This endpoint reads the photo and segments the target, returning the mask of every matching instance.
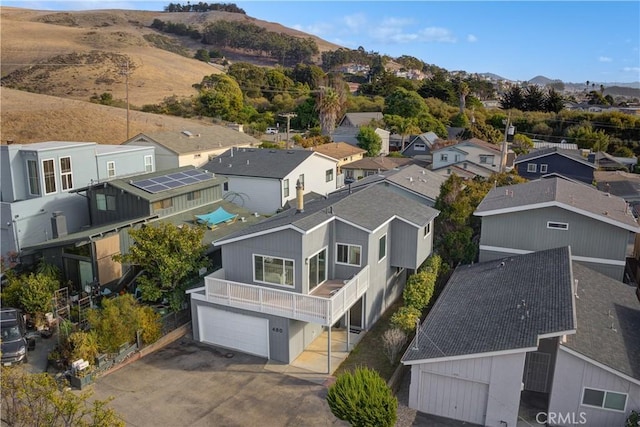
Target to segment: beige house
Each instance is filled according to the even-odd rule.
[[[313,148],[313,151],[323,154],[338,161],[337,168],[337,173],[341,175],[341,166],[345,164],[360,160],[364,157],[366,150],[356,147],[345,142],[336,142],[321,145]]]
[[[156,170],[166,170],[191,165],[197,167],[204,165],[212,158],[220,155],[232,147],[251,147],[259,145],[260,141],[253,137],[227,127],[216,125],[195,125],[181,131],[168,131],[145,133],[139,134],[124,142],[123,145],[150,146],[155,147]]]

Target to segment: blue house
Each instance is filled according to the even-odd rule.
[[[585,158],[576,150],[566,150],[554,147],[545,149],[533,151],[525,155],[519,156],[515,160],[514,165],[517,170],[519,175],[527,179],[532,180],[537,179],[549,174],[558,174],[574,180],[583,182],[588,184],[592,184],[597,166],[590,162]]]

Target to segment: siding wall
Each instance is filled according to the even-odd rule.
[[[579,420],[579,414],[584,413],[588,426],[622,426],[631,410],[640,408],[640,386],[611,373],[565,351],[560,350],[557,357],[554,381],[550,398],[549,413],[576,413],[575,418]],[[582,395],[584,387],[617,392],[628,394],[626,411],[622,412],[591,407],[581,405]]]
[[[328,159],[318,154],[315,154],[309,157],[291,172],[287,176],[290,181],[290,193],[289,197],[283,200],[291,200],[296,198],[296,192],[295,190],[296,182],[300,174],[304,174],[304,193],[313,192],[324,195],[336,190],[337,186],[336,182],[337,176],[337,165],[336,161]],[[326,170],[333,169],[333,180],[326,183]]]
[[[281,180],[272,179],[236,176],[227,176],[229,191],[224,192],[225,199],[238,205],[250,211],[265,214],[271,214],[283,206],[282,197]],[[289,183],[290,187],[290,192],[295,198],[295,182]],[[228,193],[237,193],[235,195]]]
[[[126,152],[113,152],[101,154],[95,157],[95,167],[97,170],[98,179],[102,181],[109,179],[107,172],[107,163],[111,161],[115,162],[115,166],[116,176],[121,177],[135,174],[146,173],[144,160],[145,156],[152,156],[152,164],[153,168],[151,172],[155,171],[155,151],[153,147],[140,148],[138,147],[131,147],[131,150]],[[87,180],[81,185],[90,185],[91,181]]]
[[[157,171],[172,169],[179,167],[179,162],[177,154],[154,142],[149,141],[144,138],[139,138],[131,143],[132,145],[154,147],[155,149],[155,167]]]
[[[552,173],[557,173],[569,178],[583,182],[587,184],[592,184],[594,177],[594,168],[558,154],[554,154],[543,157],[520,162],[516,164],[516,168],[520,176],[530,180],[537,179],[544,175]],[[527,172],[529,162],[536,164],[536,173]],[[540,164],[547,164],[547,172],[540,174]]]

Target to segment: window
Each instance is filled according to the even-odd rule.
[[[71,167],[71,161],[70,157],[61,157],[60,160],[60,169],[62,185],[62,190],[68,190],[73,188],[72,172]]]
[[[283,194],[286,199],[287,196],[288,198],[290,194],[289,183],[289,179],[285,179],[283,182]]]
[[[446,154],[441,154],[440,159],[442,161],[448,161],[448,155]]]
[[[456,163],[460,161],[460,156],[459,154],[455,154],[454,158],[456,159],[454,160]]]
[[[53,158],[42,162],[45,194],[55,193],[56,191],[55,167]]]
[[[325,171],[326,182],[330,182],[333,181],[334,178],[333,169],[329,169]]]
[[[626,406],[627,394],[595,389],[584,388],[582,402],[583,405],[596,407],[618,411],[625,411]]]
[[[153,203],[153,209],[155,210],[171,208],[173,205],[172,200],[173,199],[170,198],[159,201]]]
[[[494,156],[492,155],[480,155],[480,164],[493,164],[494,158]]]
[[[224,182],[223,185],[223,191],[229,191],[229,184],[228,182]]]
[[[336,259],[336,263],[341,264],[345,264],[349,265],[360,266],[361,254],[361,246],[355,245],[343,244],[337,243]]]
[[[258,255],[254,255],[254,281],[264,283],[294,287],[293,276],[294,278],[294,261],[290,259],[277,258]]]
[[[547,224],[547,228],[551,229],[562,230],[568,230],[568,223],[567,223],[548,221]]]
[[[540,167],[540,173],[547,173],[548,165],[546,164],[541,164]]]
[[[144,164],[145,172],[153,172],[153,156],[149,155],[145,155],[147,156],[144,156]]]
[[[387,235],[385,233],[379,240],[379,261],[383,260],[386,256],[386,251],[387,247],[386,242]]]
[[[425,238],[429,235],[431,231],[431,229],[430,231],[431,222],[424,227],[424,236]]]
[[[40,195],[40,184],[37,163],[35,160],[27,160],[27,168],[29,188],[30,194],[35,195]]]
[[[415,143],[413,147],[415,151],[426,151],[426,145],[423,143]]]
[[[107,167],[107,177],[109,177],[110,178],[115,176],[116,174],[116,168],[115,161],[108,161],[106,165]]]
[[[188,201],[192,201],[197,200],[201,198],[201,191],[199,190],[195,190],[197,191],[193,191],[187,194],[187,199]]]
[[[326,248],[310,258],[308,262],[309,268],[309,292],[320,284],[326,281],[326,255],[327,251]]]
[[[537,171],[537,164],[533,163],[528,163],[527,166],[527,172],[532,173],[536,173]]]
[[[365,170],[364,176],[366,177],[371,176],[376,174],[376,172],[371,170],[367,170],[366,172]]]
[[[102,211],[116,211],[116,200],[115,196],[98,193],[96,196],[96,204],[97,210]]]
[[[194,154],[194,159],[201,158],[202,155],[199,153],[198,154]]]

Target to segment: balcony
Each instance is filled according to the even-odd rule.
[[[330,280],[319,286],[309,295],[235,282],[218,278],[206,277],[204,295],[193,293],[191,297],[213,303],[308,322],[331,326],[344,315],[349,308],[365,293],[369,285],[369,267],[367,266],[352,278],[345,280]]]

